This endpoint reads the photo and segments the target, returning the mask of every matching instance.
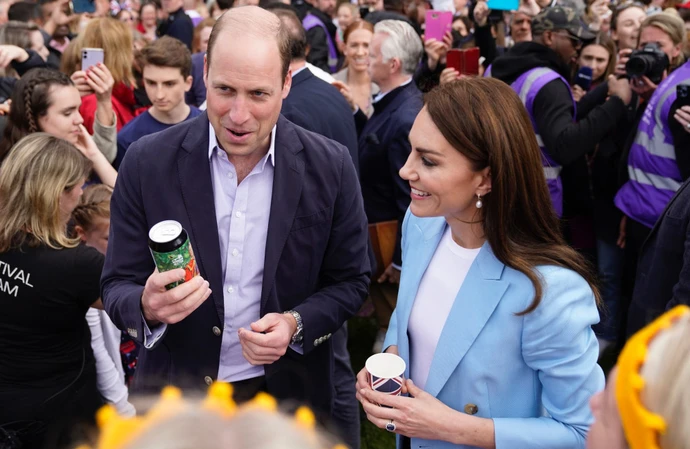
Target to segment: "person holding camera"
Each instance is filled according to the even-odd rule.
[[[646,18],[641,27],[638,49],[632,53],[626,65],[626,72],[633,90],[645,101],[639,124],[631,139],[627,161],[627,173],[629,178],[616,194],[615,204],[624,214],[620,223],[618,245],[626,250],[626,276],[632,280],[638,271],[636,265],[642,246],[667,205],[684,181],[690,178],[690,155],[687,151],[690,146],[690,136],[674,117],[682,105],[677,99],[677,90],[690,76],[690,62],[684,62],[683,50],[687,39],[683,21],[674,15],[662,13]],[[625,324],[637,314],[644,313],[645,304],[636,304],[633,293],[633,304],[628,312],[626,304],[622,308],[620,336],[621,341],[626,334]],[[645,277],[636,278],[634,283],[645,282]],[[624,283],[632,286],[633,282]]]
[[[532,42],[521,42],[492,64],[491,76],[507,83],[518,93],[529,113],[543,156],[544,171],[554,207],[560,217],[563,210],[563,189],[560,174],[562,167],[594,150],[595,146],[614,130],[625,117],[632,93],[627,80],[620,80],[610,77],[607,84],[609,99],[600,105],[593,105],[589,111],[578,111],[576,123],[576,106],[570,86],[570,63],[574,62],[584,41],[594,40],[595,35],[585,28],[574,10],[558,6],[544,9],[532,21]]]
[[[683,105],[675,104],[678,86],[690,77],[690,63],[686,62],[683,53],[687,38],[682,20],[674,15],[662,13],[646,18],[641,28],[638,49],[632,53],[626,65],[626,71],[632,89],[645,101],[644,112],[634,135],[627,160],[627,171],[629,179],[616,194],[615,204],[625,215],[620,225],[619,246],[625,247],[636,260],[637,252],[671,198],[683,182],[690,177],[690,154],[679,149],[687,148],[690,142],[682,127],[673,126],[675,113]]]

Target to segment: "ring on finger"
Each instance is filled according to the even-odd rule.
[[[386,430],[390,432],[395,432],[396,430],[396,426],[392,419],[386,425]]]

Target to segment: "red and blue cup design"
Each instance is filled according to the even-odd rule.
[[[379,392],[391,395],[400,395],[402,391],[402,388],[404,380],[402,376],[390,378],[381,378],[369,373],[369,383],[372,389]]]
[[[389,353],[381,353],[370,356],[365,363],[369,385],[372,389],[378,392],[390,395],[401,395],[405,377],[406,364],[404,360],[395,354]]]

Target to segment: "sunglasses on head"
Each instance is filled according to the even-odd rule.
[[[617,12],[619,12],[631,7],[637,7],[646,10],[647,7],[642,3],[638,1],[631,0],[627,0],[618,4],[615,8]]]

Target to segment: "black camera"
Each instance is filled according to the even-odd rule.
[[[658,43],[649,43],[642,48],[632,52],[626,65],[626,75],[631,78],[635,77],[639,78],[645,75],[653,84],[659,84],[662,80],[664,71],[669,67],[669,60],[667,56],[661,49]]]

